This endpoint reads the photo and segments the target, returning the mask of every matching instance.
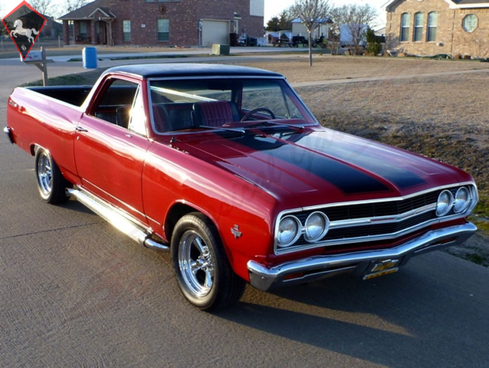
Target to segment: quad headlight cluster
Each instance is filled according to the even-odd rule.
[[[390,240],[397,238],[439,222],[467,217],[474,209],[478,201],[478,193],[475,185],[468,183],[455,187],[432,188],[432,190],[415,194],[402,198],[393,198],[392,202],[384,200],[375,201],[335,203],[333,204],[285,211],[279,214],[279,219],[275,226],[275,234],[274,251],[277,255],[326,246],[333,246],[344,244]],[[328,218],[328,214],[333,218],[333,222]]]
[[[439,218],[447,215],[453,212],[455,214],[461,214],[467,211],[471,207],[475,204],[477,195],[475,188],[459,187],[454,196],[450,190],[444,190],[439,194],[436,207],[436,214]]]
[[[303,235],[306,241],[312,243],[316,242],[323,238],[329,230],[330,220],[324,213],[317,211],[310,214],[307,218],[303,227],[298,218],[292,215],[285,216],[281,220],[278,227],[277,242],[278,247],[285,248],[293,244]]]

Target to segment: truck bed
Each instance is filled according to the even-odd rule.
[[[92,88],[92,86],[88,85],[84,85],[82,86],[58,86],[36,87],[27,87],[25,88],[42,94],[65,102],[73,105],[80,106],[82,105]]]

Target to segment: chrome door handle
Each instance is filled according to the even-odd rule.
[[[76,126],[76,131],[83,132],[88,132],[88,130],[80,126]]]

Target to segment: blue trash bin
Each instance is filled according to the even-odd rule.
[[[85,47],[82,54],[83,66],[86,69],[96,69],[97,67],[97,49],[94,47]]]

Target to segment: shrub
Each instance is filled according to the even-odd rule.
[[[382,46],[379,37],[376,36],[373,30],[369,27],[367,30],[366,34],[367,44],[367,51],[368,55],[372,55],[375,56],[379,54],[382,50]]]

